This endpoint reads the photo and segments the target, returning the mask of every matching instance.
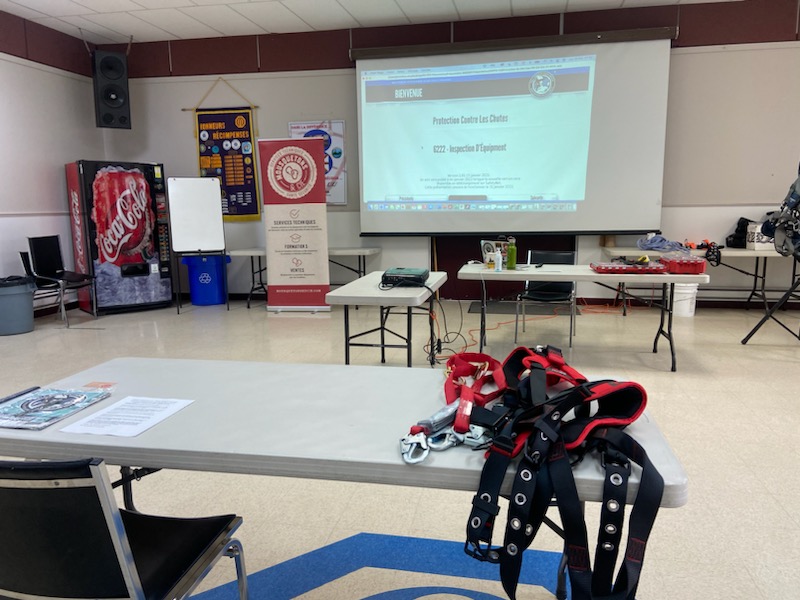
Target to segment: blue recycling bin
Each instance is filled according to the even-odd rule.
[[[232,262],[230,256],[213,255],[209,256],[187,256],[182,258],[182,264],[187,264],[190,288],[190,297],[193,305],[213,305],[226,303],[225,284],[225,267],[223,260],[228,263]]]

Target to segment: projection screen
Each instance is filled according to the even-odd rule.
[[[422,56],[357,60],[361,228],[364,235],[420,235],[458,233],[614,233],[655,231],[660,228],[670,50],[669,39]]]

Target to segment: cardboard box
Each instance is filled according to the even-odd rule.
[[[774,245],[773,238],[765,236],[761,231],[762,223],[752,223],[748,225],[746,240],[746,249],[760,250],[769,249],[774,249]]]

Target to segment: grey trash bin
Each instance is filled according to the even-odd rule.
[[[26,277],[13,276],[0,279],[0,335],[7,335],[24,333],[32,331],[34,327],[33,322],[33,298],[36,287],[32,278]]]

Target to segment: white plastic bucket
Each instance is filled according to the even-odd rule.
[[[674,285],[673,308],[673,312],[674,316],[683,317],[693,317],[695,313],[698,284],[694,283],[687,283],[681,284],[679,283]]]

